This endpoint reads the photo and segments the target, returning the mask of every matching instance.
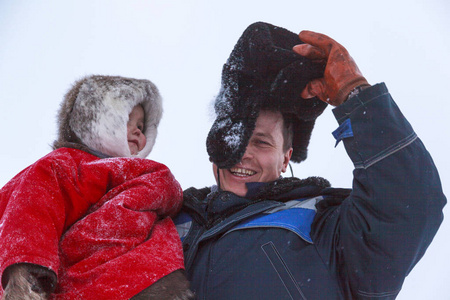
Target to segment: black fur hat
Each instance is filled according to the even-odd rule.
[[[261,109],[279,111],[285,115],[291,115],[294,129],[292,161],[301,162],[307,158],[307,149],[316,118],[322,113],[327,104],[316,98],[310,99],[304,99],[299,95],[309,81],[323,76],[324,66],[314,63],[310,60],[297,54],[292,51],[293,46],[303,43],[296,34],[285,29],[266,23],[259,22],[251,25],[245,30],[235,46],[222,71],[222,86],[215,102],[216,119],[211,128],[207,138],[207,150],[211,160],[220,168],[229,168],[238,163],[244,154]]]

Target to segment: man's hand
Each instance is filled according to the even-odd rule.
[[[361,73],[356,64],[344,47],[326,35],[309,31],[302,31],[299,35],[300,39],[307,44],[294,45],[293,51],[314,61],[322,62],[325,66],[324,77],[310,81],[301,94],[302,98],[307,99],[316,96],[321,100],[332,105],[337,106],[343,103],[354,88],[361,86],[370,86]]]
[[[51,293],[54,289],[54,285],[53,281],[56,281],[56,275],[51,271],[43,267],[36,265],[24,263],[20,263],[8,267],[5,271],[4,275],[7,279],[7,281],[2,298],[2,300],[43,300],[48,299]]]
[[[194,299],[194,294],[190,291],[189,286],[189,282],[186,277],[183,270],[177,270],[163,277],[137,295],[131,298],[131,300],[147,299],[170,300],[185,300]]]

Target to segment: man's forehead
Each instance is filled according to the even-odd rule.
[[[267,131],[255,129],[252,136],[255,137],[263,137],[267,138],[274,139],[274,136],[276,136],[276,133],[273,133],[269,131]]]
[[[257,120],[255,128],[253,132],[253,136],[268,137],[273,139],[278,136],[282,136],[283,117],[282,117],[281,113],[277,112],[267,111],[261,111],[259,116]]]
[[[280,112],[266,111],[262,110],[264,111],[261,111],[257,119],[255,129],[256,130],[260,129],[265,131],[270,130],[276,129],[276,127],[280,127],[280,129],[283,125],[283,117],[281,113]]]

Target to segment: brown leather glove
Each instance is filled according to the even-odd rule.
[[[32,264],[24,263],[20,263],[9,266],[5,271],[3,275],[4,279],[4,292],[1,300],[40,300],[49,299],[50,294],[55,290],[56,274],[52,271],[44,267]]]
[[[177,270],[163,277],[147,288],[135,296],[130,299],[131,300],[149,299],[166,300],[185,300],[194,299],[194,293],[189,290],[189,282],[186,277],[184,270]]]
[[[299,35],[300,39],[305,43],[293,47],[293,51],[314,61],[321,62],[326,65],[323,78],[310,81],[301,94],[302,98],[307,99],[316,96],[321,100],[332,105],[337,106],[343,103],[354,88],[361,86],[370,86],[363,76],[352,58],[344,47],[326,35],[309,31],[302,31]]]

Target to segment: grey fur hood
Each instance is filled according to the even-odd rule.
[[[64,98],[58,114],[58,137],[53,144],[54,149],[64,147],[77,148],[99,156],[126,157],[133,157],[146,158],[152,149],[157,135],[157,130],[162,114],[162,100],[158,90],[154,84],[148,80],[144,80],[114,76],[90,75],[75,82]],[[135,155],[130,154],[127,138],[127,123],[132,109],[139,104],[143,106],[145,114],[144,134],[147,140],[145,147]]]

